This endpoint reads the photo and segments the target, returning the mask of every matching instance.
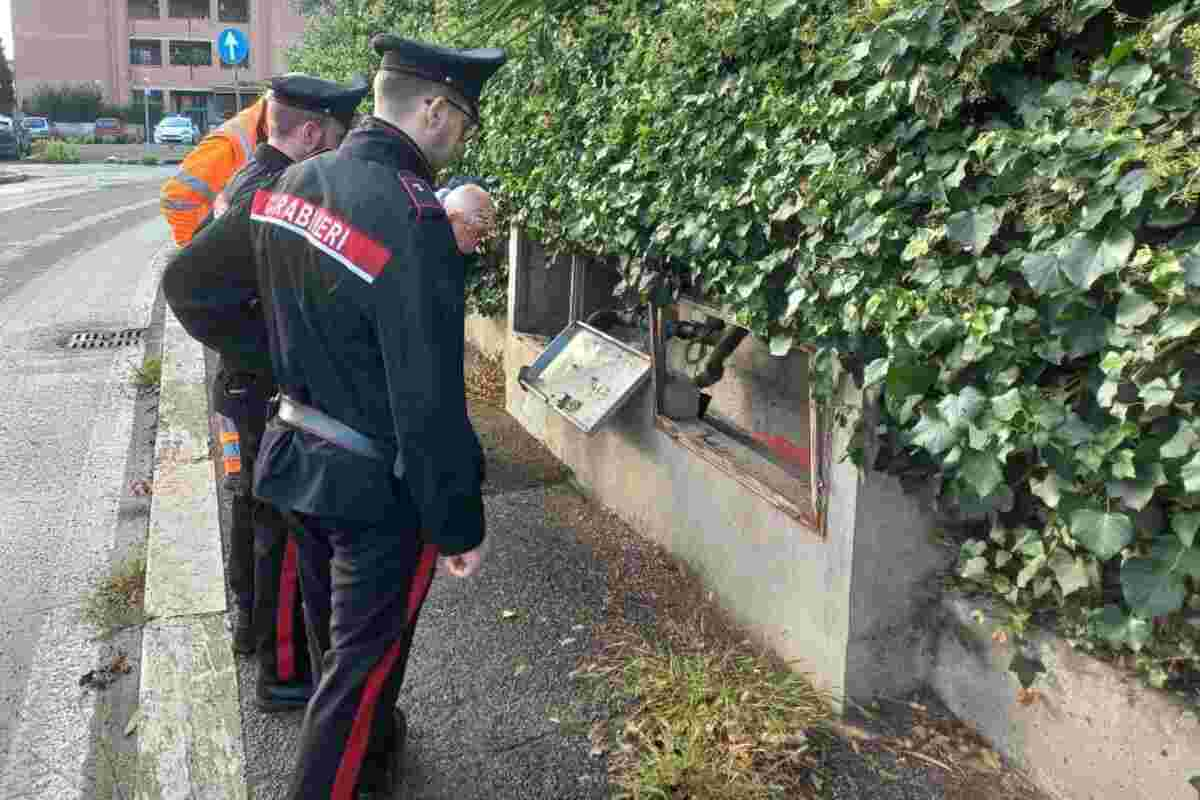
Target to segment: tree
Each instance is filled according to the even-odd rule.
[[[299,13],[304,16],[309,16],[330,15],[337,11],[335,0],[292,0],[293,8]]]
[[[11,115],[15,109],[15,90],[14,77],[8,63],[3,40],[0,38],[0,113]]]

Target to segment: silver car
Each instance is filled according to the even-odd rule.
[[[188,117],[180,115],[165,116],[154,129],[154,140],[156,144],[195,144],[199,137],[199,132],[192,120]]]

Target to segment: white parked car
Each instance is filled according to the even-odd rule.
[[[154,129],[154,140],[156,144],[195,144],[200,137],[200,132],[192,120],[188,117],[180,115],[171,115],[163,118]]]

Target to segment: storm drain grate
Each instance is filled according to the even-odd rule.
[[[66,345],[67,349],[80,349],[119,348],[137,344],[141,341],[144,331],[140,329],[127,329],[113,332],[99,332],[93,331],[76,333],[71,336]]]

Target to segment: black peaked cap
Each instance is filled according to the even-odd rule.
[[[479,121],[479,100],[485,84],[507,61],[506,53],[499,48],[453,49],[404,38],[391,34],[377,34],[372,39],[372,47],[382,58],[381,69],[411,74],[435,83],[449,86],[469,102],[475,121]]]
[[[274,99],[287,105],[332,116],[349,129],[355,110],[369,91],[369,84],[364,76],[356,75],[350,84],[344,85],[300,73],[289,73],[273,77],[269,81]]]

